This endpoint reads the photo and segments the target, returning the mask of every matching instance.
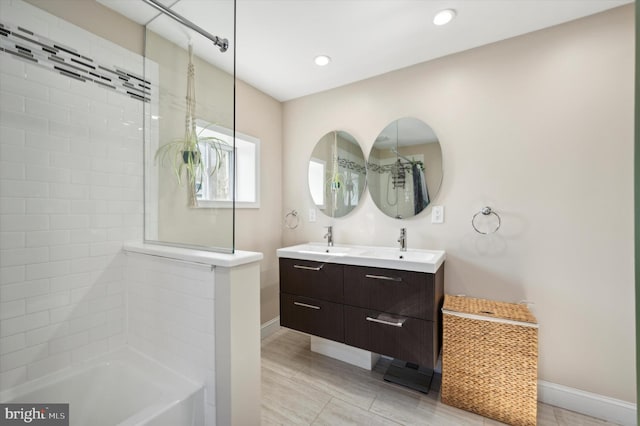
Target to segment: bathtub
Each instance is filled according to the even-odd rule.
[[[129,348],[124,348],[79,365],[64,369],[41,378],[7,390],[0,393],[0,401],[4,403],[69,403],[70,426],[132,426],[136,425],[171,426],[200,426],[204,424],[204,386],[195,383],[167,369],[158,363]]]

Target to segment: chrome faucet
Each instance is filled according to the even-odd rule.
[[[332,226],[326,226],[327,230],[327,233],[322,237],[327,239],[327,243],[329,247],[333,246],[333,239],[332,230]]]
[[[407,251],[406,238],[406,228],[401,228],[400,232],[400,236],[397,241],[400,243],[400,251]]]

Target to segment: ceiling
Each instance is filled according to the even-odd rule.
[[[281,102],[337,87],[426,61],[562,23],[630,3],[635,0],[236,0],[236,76]],[[166,5],[212,34],[229,39],[233,46],[233,0],[160,0]],[[188,31],[140,0],[96,0],[141,24],[149,24],[149,28],[180,45],[186,46]],[[222,53],[204,38],[193,33],[192,38],[196,54],[230,72],[234,69],[232,50]],[[435,13],[446,8],[455,9],[457,16],[450,24],[438,27],[431,22]],[[321,53],[333,58],[329,66],[319,67],[314,64],[314,57]]]

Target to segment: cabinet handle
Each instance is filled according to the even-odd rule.
[[[316,271],[320,271],[324,265],[321,265],[317,267],[313,267],[300,265],[293,265],[294,268],[308,270]]]
[[[294,305],[318,310],[321,309],[319,306],[312,305],[299,302],[294,302]]]
[[[403,278],[399,277],[391,277],[379,275],[374,275],[368,274],[364,276],[367,278],[369,278],[383,280],[393,281],[397,282],[401,282]]]
[[[382,324],[397,327],[403,327],[403,325],[406,320],[406,319],[399,320],[396,322],[387,321],[376,318],[374,318],[367,316],[366,319],[368,321]]]

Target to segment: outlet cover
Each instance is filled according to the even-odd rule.
[[[433,206],[432,209],[432,213],[431,222],[434,224],[442,224],[444,221],[444,207],[442,206]]]
[[[310,208],[309,211],[309,222],[316,222],[316,209],[314,208]]]

